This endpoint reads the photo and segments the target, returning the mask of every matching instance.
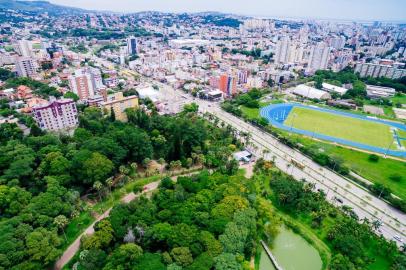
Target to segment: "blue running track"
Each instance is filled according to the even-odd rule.
[[[406,151],[396,150],[390,150],[378,147],[360,143],[344,139],[334,137],[306,130],[298,129],[290,126],[286,126],[284,123],[293,107],[299,107],[339,115],[346,117],[350,117],[362,120],[380,123],[402,130],[406,131],[406,125],[402,123],[367,117],[362,115],[358,115],[350,113],[316,107],[293,103],[285,103],[281,104],[271,104],[261,109],[260,115],[268,120],[273,126],[291,132],[317,138],[323,140],[330,141],[369,151],[400,157],[406,158]],[[404,138],[400,138],[395,134],[395,139],[399,142]]]

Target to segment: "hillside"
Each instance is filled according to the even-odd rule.
[[[4,0],[0,0],[0,9],[8,9],[21,11],[36,12],[40,13],[47,12],[52,15],[65,14],[74,14],[85,13],[86,10],[53,4],[47,1],[26,1]]]

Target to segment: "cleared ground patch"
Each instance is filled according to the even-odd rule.
[[[389,126],[382,124],[343,116],[299,107],[293,107],[283,125],[290,127],[291,125],[295,128],[305,130],[330,136],[344,139],[364,144],[383,148],[387,148],[394,140],[391,132]],[[393,143],[390,148],[393,149],[397,149],[396,145]]]

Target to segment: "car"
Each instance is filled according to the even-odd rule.
[[[148,186],[144,186],[143,191],[146,191],[150,188]]]
[[[395,235],[393,238],[398,241],[401,242],[403,242],[402,238],[398,237],[400,236]]]
[[[343,200],[337,197],[335,197],[335,200],[340,203],[342,204],[343,202]]]

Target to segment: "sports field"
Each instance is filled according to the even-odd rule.
[[[300,107],[293,107],[283,124],[286,126],[321,134],[365,144],[382,148],[387,148],[394,140],[389,126],[384,124],[344,116]],[[392,143],[391,149],[397,149],[396,144]]]

